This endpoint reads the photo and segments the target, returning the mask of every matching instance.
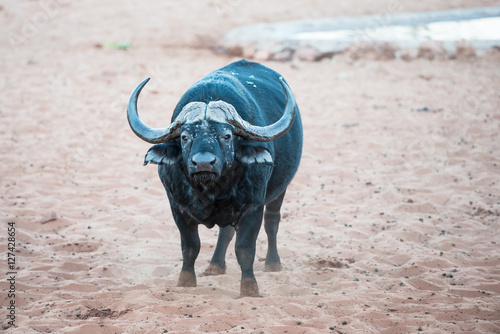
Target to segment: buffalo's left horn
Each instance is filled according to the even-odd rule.
[[[264,142],[270,142],[284,135],[290,128],[293,124],[296,113],[296,102],[289,86],[281,76],[279,79],[284,90],[287,101],[282,117],[276,122],[267,126],[255,126],[242,119],[240,115],[233,110],[227,116],[228,122],[234,126],[235,126],[235,134],[253,141]]]
[[[137,109],[137,101],[141,91],[150,79],[151,78],[147,78],[135,89],[130,98],[127,109],[127,116],[130,127],[136,135],[145,141],[153,144],[164,143],[174,138],[179,136],[180,127],[184,124],[183,118],[178,118],[166,128],[157,129],[149,127],[140,120]]]

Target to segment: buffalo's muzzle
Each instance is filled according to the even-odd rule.
[[[217,157],[213,154],[208,152],[199,152],[192,156],[189,163],[190,174],[203,173],[210,173],[219,174],[218,167],[218,161]]]

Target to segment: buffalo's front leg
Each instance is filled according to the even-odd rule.
[[[262,223],[263,211],[263,206],[262,206],[246,214],[243,220],[236,225],[236,244],[235,246],[237,259],[242,271],[240,291],[240,296],[258,297],[260,296],[258,286],[254,275],[253,266],[255,255],[257,237]]]
[[[188,224],[177,209],[173,209],[174,218],[179,229],[181,237],[181,243],[183,262],[182,269],[178,281],[177,286],[182,287],[196,287],[196,276],[194,268],[195,262],[200,250],[200,241],[198,231],[198,224]]]
[[[226,268],[225,259],[227,248],[234,235],[235,230],[233,226],[228,226],[219,229],[219,234],[217,244],[212,258],[209,267],[205,271],[205,275],[220,275],[226,273]]]

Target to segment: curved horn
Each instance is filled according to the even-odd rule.
[[[183,117],[179,117],[166,128],[157,129],[149,127],[140,120],[137,109],[137,101],[141,91],[150,79],[151,78],[147,78],[135,89],[130,98],[127,109],[127,116],[130,127],[136,135],[145,141],[153,144],[164,143],[174,138],[179,136],[179,129],[184,123]]]
[[[231,112],[227,115],[229,123],[235,126],[235,132],[236,134],[253,141],[264,142],[270,142],[284,135],[292,126],[296,115],[296,102],[289,86],[281,76],[279,79],[285,93],[287,102],[282,116],[276,123],[262,127],[253,125],[242,119],[240,115],[235,111]]]

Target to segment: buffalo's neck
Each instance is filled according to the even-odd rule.
[[[191,183],[186,178],[187,186],[187,196],[179,196],[178,201],[179,207],[186,218],[194,223],[207,225],[207,227],[231,225],[235,225],[241,216],[249,208],[249,197],[247,192],[250,187],[249,182],[245,177],[245,167],[242,166],[226,173],[215,182],[209,185]]]

